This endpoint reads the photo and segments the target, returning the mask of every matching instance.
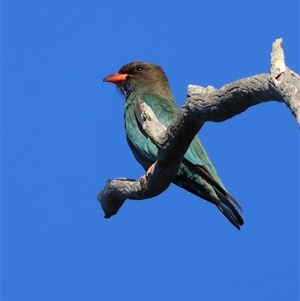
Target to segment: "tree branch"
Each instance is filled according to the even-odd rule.
[[[185,103],[175,119],[167,129],[159,122],[151,109],[147,104],[139,102],[136,108],[136,115],[141,124],[143,129],[151,138],[152,142],[157,145],[159,149],[156,163],[148,170],[146,175],[137,180],[120,178],[107,181],[104,190],[99,193],[97,198],[101,205],[107,219],[116,214],[126,199],[139,200],[150,198],[156,196],[167,189],[179,169],[180,163],[191,142],[206,121],[221,122],[243,112],[250,107],[271,100],[285,103],[289,108],[300,126],[300,76],[285,66],[282,39],[277,39],[273,44],[271,56],[271,63],[270,74],[262,74],[242,79],[226,85],[219,89],[210,86],[206,88],[192,85],[188,85],[188,95]]]

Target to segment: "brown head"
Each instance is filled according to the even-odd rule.
[[[168,80],[163,69],[159,66],[154,64],[142,62],[132,62],[125,65],[115,74],[110,75],[105,77],[103,81],[112,83],[116,84],[123,94],[132,87],[140,93],[144,93],[155,94],[163,97],[169,99],[173,99],[173,97],[169,85]]]

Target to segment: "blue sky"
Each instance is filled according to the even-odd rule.
[[[144,201],[127,201],[116,216],[105,220],[96,197],[107,179],[119,177],[139,178],[144,172],[132,155],[125,141],[123,115],[124,102],[111,84],[103,83],[102,79],[130,61],[139,60],[160,64],[167,73],[174,96],[180,106],[184,103],[188,84],[211,85],[218,88],[237,79],[269,71],[271,46],[275,38],[283,38],[287,66],[299,73],[299,4],[298,0],[285,1],[175,1],[82,1],[21,1],[9,0],[2,4],[2,143],[2,298],[7,301],[32,300],[228,300],[298,300],[299,268],[299,133],[296,121],[285,105],[274,102],[259,105],[225,122],[205,124],[200,133],[201,140],[227,188],[243,207],[245,224],[240,231],[236,230],[214,206],[173,185],[159,197]]]

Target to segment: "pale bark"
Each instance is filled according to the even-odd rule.
[[[250,107],[268,101],[278,101],[286,104],[296,118],[300,127],[300,76],[292,71],[285,65],[281,39],[277,39],[273,44],[271,56],[271,66],[269,74],[261,74],[239,80],[226,85],[219,89],[210,86],[206,88],[189,84],[187,99],[177,117],[167,129],[158,121],[150,107],[141,102],[136,110],[136,114],[144,130],[159,148],[157,159],[155,163],[148,171],[146,175],[137,180],[121,178],[107,181],[104,190],[99,193],[97,198],[101,205],[106,218],[115,215],[126,199],[139,200],[150,198],[158,195],[167,189],[178,170],[181,160],[194,137],[206,121],[220,122],[233,117],[243,112]]]

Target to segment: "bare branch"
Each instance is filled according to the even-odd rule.
[[[219,89],[210,86],[206,88],[189,84],[187,100],[175,119],[167,129],[159,122],[150,107],[144,103],[139,102],[135,109],[136,115],[144,130],[151,138],[153,143],[157,145],[159,149],[156,163],[148,170],[146,175],[137,180],[123,179],[108,180],[104,189],[97,197],[105,213],[106,218],[115,215],[126,199],[139,200],[150,198],[156,196],[166,190],[177,173],[181,161],[195,135],[206,121],[221,122],[243,112],[252,106],[269,101],[276,101],[285,103],[289,108],[300,126],[300,76],[285,66],[282,39],[277,39],[273,44],[271,56],[271,63],[270,74],[262,74],[242,79],[226,85]]]

